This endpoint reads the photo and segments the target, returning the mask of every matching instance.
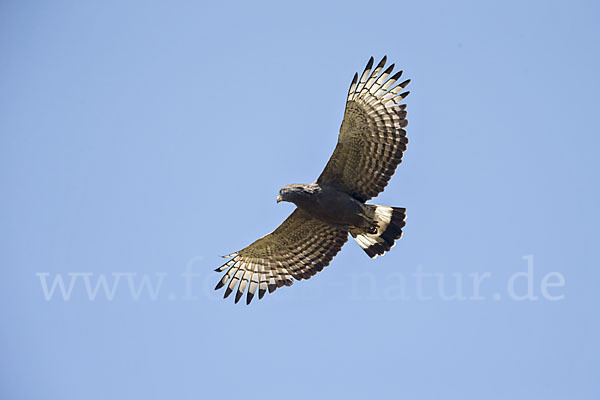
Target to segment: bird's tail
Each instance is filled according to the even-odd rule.
[[[390,207],[375,205],[367,205],[369,212],[374,218],[377,228],[369,232],[357,229],[349,231],[362,249],[372,258],[383,254],[394,246],[396,240],[402,238],[402,229],[405,225],[406,212],[406,208]]]

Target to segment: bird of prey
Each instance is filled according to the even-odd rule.
[[[276,202],[285,201],[295,203],[296,209],[278,228],[243,249],[224,257],[231,259],[215,271],[224,273],[215,290],[226,286],[224,297],[228,297],[237,288],[235,299],[236,304],[247,290],[246,301],[249,305],[257,290],[259,299],[283,286],[290,286],[294,280],[308,279],[328,265],[351,235],[368,256],[373,258],[388,251],[402,235],[402,229],[405,224],[405,208],[370,205],[365,202],[382,192],[401,161],[408,142],[405,129],[407,125],[406,106],[402,102],[409,92],[401,92],[411,80],[397,83],[403,71],[393,74],[394,64],[385,69],[386,56],[373,68],[374,60],[371,56],[360,78],[355,74],[348,92],[344,116],[335,149],[325,168],[314,184],[287,184],[280,189]]]

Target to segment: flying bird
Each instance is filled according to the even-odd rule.
[[[373,258],[388,251],[402,235],[402,229],[405,225],[405,208],[365,204],[369,200],[382,192],[401,161],[408,142],[405,129],[407,122],[406,104],[401,103],[410,92],[401,92],[411,80],[398,81],[403,71],[393,73],[394,64],[384,69],[387,57],[383,58],[373,70],[374,60],[371,56],[360,78],[355,74],[348,92],[344,116],[335,149],[325,168],[314,184],[287,184],[280,189],[276,202],[285,201],[295,203],[296,209],[278,228],[243,249],[223,257],[232,258],[215,271],[224,273],[215,290],[227,286],[224,295],[225,299],[237,288],[235,299],[236,304],[247,290],[246,303],[250,304],[257,290],[259,299],[283,286],[290,286],[294,280],[308,279],[327,266],[346,242],[349,233],[369,257]]]

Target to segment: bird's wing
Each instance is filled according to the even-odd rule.
[[[400,71],[391,76],[394,66],[393,64],[382,72],[386,61],[386,56],[372,71],[373,59],[372,56],[360,78],[355,74],[348,93],[344,117],[340,130],[336,147],[324,170],[316,183],[330,185],[346,192],[363,202],[382,192],[401,160],[407,144],[406,132],[403,128],[407,126],[405,104],[400,104],[409,92],[401,92],[408,84],[410,79],[396,84],[402,73]]]
[[[227,285],[224,297],[228,297],[237,287],[235,302],[237,303],[247,289],[247,305],[251,302],[257,289],[261,299],[267,290],[271,293],[279,287],[292,285],[293,279],[300,280],[309,278],[326,267],[348,239],[348,231],[332,225],[319,221],[300,209],[296,209],[276,230],[259,239],[245,248],[226,257],[234,257],[215,271],[225,273],[215,289],[219,289]]]

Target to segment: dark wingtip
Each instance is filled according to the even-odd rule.
[[[232,289],[229,287],[228,286],[224,294],[224,298],[226,298],[232,293]]]
[[[404,70],[401,70],[397,72],[391,77],[390,76],[390,80],[396,80],[402,75],[403,71]]]
[[[221,281],[219,281],[216,286],[215,289],[216,290],[217,290],[221,289],[224,285],[225,284]]]
[[[259,289],[259,300],[262,299],[266,292],[266,289]]]
[[[254,296],[254,293],[252,293],[249,291],[247,295],[246,303],[248,306],[251,302]]]
[[[374,61],[374,60],[373,56],[371,56],[368,62],[366,68],[365,66],[365,70],[370,69],[372,68]]]
[[[244,293],[238,290],[236,293],[235,299],[235,303],[237,304],[241,298],[243,294]]]

